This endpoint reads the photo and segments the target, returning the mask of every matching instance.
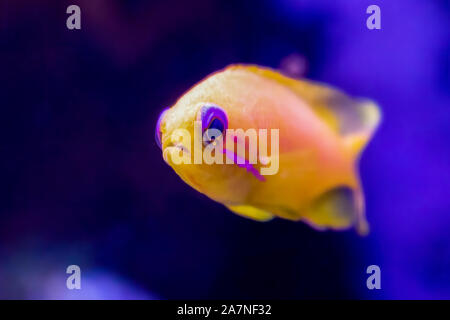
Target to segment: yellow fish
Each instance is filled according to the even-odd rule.
[[[156,127],[156,139],[163,152],[164,159],[187,184],[214,200],[223,204],[236,214],[259,221],[266,221],[276,217],[297,221],[302,221],[319,230],[331,229],[340,230],[354,226],[360,234],[367,234],[368,226],[364,211],[364,198],[357,171],[359,156],[373,134],[380,120],[380,111],[372,101],[352,98],[328,86],[305,80],[289,78],[274,70],[253,65],[232,65],[209,76],[192,88],[161,114]],[[250,137],[227,139],[227,133],[229,129],[238,130],[278,129],[277,146],[270,146],[272,157],[263,156],[261,150],[257,151],[258,163],[249,163],[250,152],[246,142]],[[200,152],[207,152],[210,147],[219,142],[226,158],[234,158],[234,163],[201,163],[193,161],[200,145]],[[275,174],[262,175],[260,170],[271,163],[277,162],[278,169]],[[194,137],[193,141],[174,138],[180,129]],[[240,146],[244,145],[243,152],[228,151],[229,141]],[[215,129],[216,135],[210,137],[204,132],[209,129]],[[174,152],[181,154],[182,163],[173,159]],[[201,135],[196,134],[196,122],[201,124]]]

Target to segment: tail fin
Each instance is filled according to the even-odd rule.
[[[364,236],[368,235],[370,231],[369,225],[366,218],[365,213],[365,201],[363,191],[361,187],[360,186],[354,191],[355,195],[354,199],[355,203],[355,223],[354,225],[356,230],[359,235]]]
[[[379,124],[381,119],[381,114],[380,110],[377,105],[373,102],[369,100],[365,100],[360,102],[357,107],[358,111],[358,115],[360,123],[359,130],[354,131],[349,133],[344,136],[344,142],[347,146],[351,154],[356,157],[362,152],[364,148],[370,140]]]

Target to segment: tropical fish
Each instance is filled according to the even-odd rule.
[[[160,115],[156,128],[156,139],[163,152],[164,159],[185,182],[198,191],[221,203],[238,215],[260,221],[267,221],[275,217],[304,222],[319,230],[342,230],[354,226],[360,235],[369,232],[364,210],[364,197],[357,169],[360,154],[373,135],[381,117],[379,109],[374,102],[366,99],[352,98],[329,86],[307,80],[290,78],[274,70],[254,65],[231,65],[199,82]],[[264,158],[258,151],[259,163],[250,163],[248,146],[245,139],[233,139],[232,143],[243,147],[244,153],[229,150],[228,129],[246,129],[278,129],[279,135],[278,146],[277,154]],[[218,137],[227,141],[221,144],[225,158],[242,159],[232,164],[180,163],[172,159],[173,152],[180,152],[191,161],[195,145],[205,151],[212,144],[216,144]],[[219,132],[216,136],[198,141],[198,136],[191,141],[174,141],[173,134],[181,128],[195,137],[196,123],[201,122],[202,135],[208,128]],[[270,175],[261,175],[261,169],[274,160],[278,161],[278,173]]]

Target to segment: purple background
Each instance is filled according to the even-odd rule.
[[[21,1],[5,0],[0,2],[0,80],[1,130],[0,223],[0,298],[57,299],[288,298],[360,298],[365,299],[450,298],[450,82],[449,1],[352,1],[348,0],[196,1],[169,0],[163,1]],[[335,85],[353,95],[370,97],[380,103],[384,121],[361,160],[361,171],[372,234],[362,239],[353,232],[317,232],[303,224],[279,220],[263,224],[240,218],[185,185],[163,161],[153,137],[158,113],[196,82],[212,72],[234,62],[256,63],[277,68],[293,55],[305,59],[305,77]],[[66,27],[66,7],[72,3],[82,7],[82,30],[70,32]],[[82,291],[68,291],[65,286],[67,265],[78,264],[82,271]],[[382,290],[367,290],[365,268],[374,263],[382,268]],[[373,3],[381,7],[381,30],[366,29],[366,8]]]

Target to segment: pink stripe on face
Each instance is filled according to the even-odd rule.
[[[259,180],[263,182],[266,181],[266,180],[250,162],[244,158],[231,151],[224,148],[223,151],[227,158],[231,159],[236,164],[240,167],[245,169],[252,174]]]

